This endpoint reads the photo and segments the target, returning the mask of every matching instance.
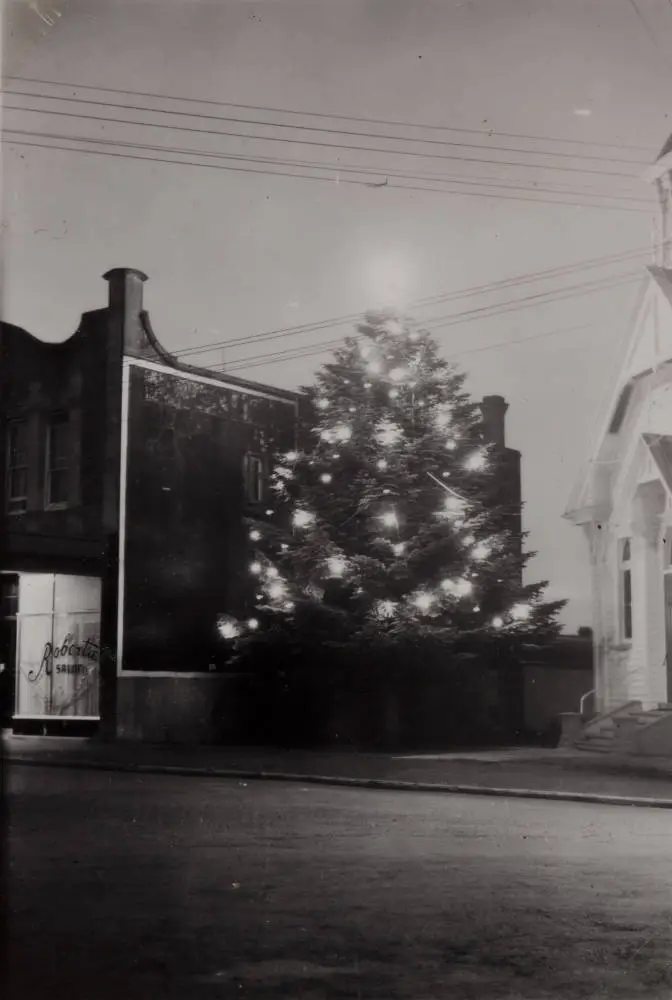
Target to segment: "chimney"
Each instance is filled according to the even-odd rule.
[[[484,397],[480,405],[483,419],[483,437],[485,442],[493,444],[501,448],[505,448],[505,416],[508,409],[508,405],[502,396],[494,395],[489,395]]]
[[[116,268],[104,273],[103,278],[109,282],[109,292],[108,305],[110,312],[118,317],[122,323],[124,351],[128,353],[138,353],[146,346],[147,340],[143,327],[140,321],[140,315],[143,310],[143,283],[147,280],[147,276],[139,270],[128,268]]]

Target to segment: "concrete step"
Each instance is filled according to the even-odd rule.
[[[613,745],[612,743],[595,745],[594,741],[588,741],[580,740],[574,745],[577,749],[589,752],[604,754],[608,754],[612,751]]]

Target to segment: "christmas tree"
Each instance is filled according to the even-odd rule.
[[[544,583],[523,586],[522,569],[532,554],[523,554],[518,526],[520,513],[499,501],[497,449],[483,441],[481,411],[464,390],[465,376],[440,357],[433,337],[411,322],[389,314],[369,315],[317,375],[314,385],[305,389],[309,418],[301,449],[276,457],[271,486],[275,498],[266,523],[250,530],[254,612],[246,622],[224,619],[219,630],[245,655],[290,645],[297,656],[330,650],[343,658],[372,659],[439,653],[452,657],[480,656],[489,645],[512,650],[524,643],[545,641],[558,633],[557,615],[564,602],[543,602]]]

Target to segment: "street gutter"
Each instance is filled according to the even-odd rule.
[[[10,765],[59,768],[140,774],[214,778],[256,781],[270,781],[342,787],[365,788],[384,790],[527,799],[578,802],[622,806],[672,809],[672,798],[624,796],[595,793],[445,783],[415,782],[391,779],[365,778],[248,770],[100,761],[34,758],[25,756],[6,755],[5,762]]]

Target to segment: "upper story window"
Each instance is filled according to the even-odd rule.
[[[631,543],[629,539],[625,539],[620,542],[619,574],[620,578],[621,632],[623,639],[628,640],[632,638],[632,581],[631,558]]]
[[[47,507],[62,507],[67,505],[69,498],[70,427],[67,413],[57,413],[51,415],[47,429],[47,435],[45,489],[45,503]]]
[[[6,511],[11,514],[20,514],[27,510],[28,470],[28,422],[24,420],[13,420],[7,426],[7,468],[6,491]]]
[[[244,470],[244,486],[246,501],[253,503],[259,503],[263,501],[265,489],[264,462],[260,456],[247,453],[244,458],[243,468]]]

